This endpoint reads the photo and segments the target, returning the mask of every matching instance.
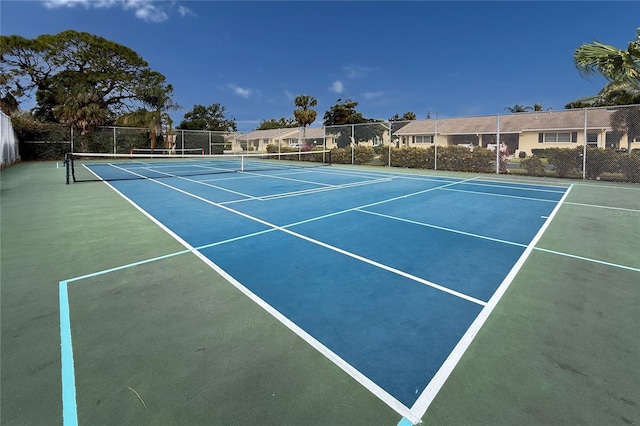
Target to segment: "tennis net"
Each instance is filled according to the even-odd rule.
[[[310,151],[305,152],[262,154],[182,155],[152,154],[123,154],[85,153],[68,153],[65,160],[66,170],[66,183],[89,181],[108,181],[142,179],[156,179],[239,172],[251,172],[310,167],[326,166],[331,164],[331,151]]]

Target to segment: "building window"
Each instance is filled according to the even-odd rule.
[[[587,136],[587,144],[590,145],[596,145],[597,147],[598,141],[598,133],[588,133]]]
[[[433,136],[431,135],[416,135],[418,136],[413,136],[413,143],[419,143],[423,144],[428,143],[433,143]]]
[[[577,143],[577,132],[548,132],[546,133],[539,133],[539,143]]]

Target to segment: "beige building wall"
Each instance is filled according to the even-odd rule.
[[[520,135],[519,144],[519,151],[523,151],[532,156],[532,149],[557,148],[574,148],[578,146],[583,146],[584,142],[584,130],[573,131],[577,133],[577,142],[571,142],[549,143],[550,142],[538,143],[539,133],[546,133],[554,131],[547,131],[525,132]],[[588,129],[587,132],[590,135],[597,134],[597,144],[589,142],[589,146],[601,148],[606,148],[606,129]],[[640,149],[640,140],[633,140],[628,146],[628,135],[624,134],[620,140],[619,147],[625,149],[629,146],[631,150],[636,149]]]

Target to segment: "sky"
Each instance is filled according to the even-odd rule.
[[[505,114],[507,107],[540,105],[557,111],[573,100],[595,94],[607,83],[600,75],[584,79],[573,64],[573,53],[578,46],[597,40],[625,50],[640,25],[640,2],[634,1],[472,1],[338,1],[163,1],[141,0],[63,0],[29,1],[1,0],[0,5],[0,34],[33,38],[70,29],[91,33],[132,48],[149,64],[150,68],[163,74],[174,89],[174,100],[183,108],[171,114],[176,126],[194,105],[222,104],[241,132],[255,129],[265,119],[293,118],[295,96],[305,94],[316,97],[318,117],[311,127],[321,126],[324,113],[340,99],[358,101],[357,111],[367,118],[383,119],[413,111],[418,119]]]

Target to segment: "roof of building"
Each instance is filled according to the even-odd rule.
[[[613,111],[605,109],[581,110],[575,110],[549,111],[486,116],[435,119],[412,121],[396,131],[395,135],[424,135],[435,134],[437,127],[437,133],[445,135],[464,134],[496,134],[498,127],[498,118],[501,133],[521,133],[525,131],[576,130],[585,129],[585,113],[587,118],[587,129],[611,129],[610,117]]]

